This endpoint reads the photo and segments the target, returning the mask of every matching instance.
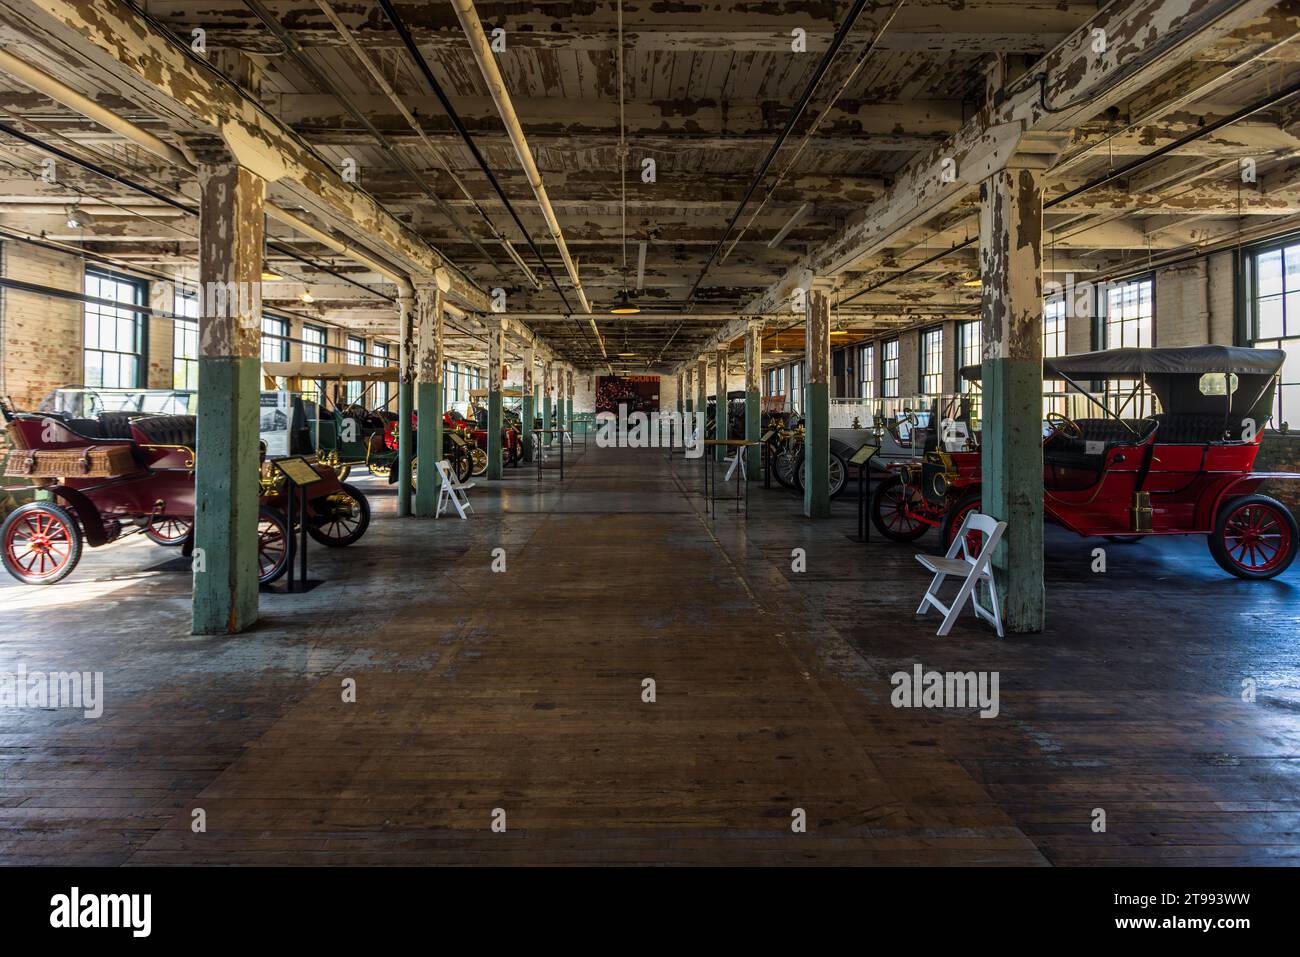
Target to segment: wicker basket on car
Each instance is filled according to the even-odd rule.
[[[139,470],[129,445],[113,445],[109,446],[88,446],[58,449],[10,449],[6,461],[5,476],[25,478],[110,478],[129,474]]]

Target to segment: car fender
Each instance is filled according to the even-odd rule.
[[[52,496],[60,499],[73,509],[87,542],[93,547],[102,546],[109,541],[101,514],[91,499],[82,492],[64,485],[56,485],[47,489]]]
[[[1279,480],[1300,480],[1300,473],[1284,472],[1252,472],[1236,476],[1221,489],[1215,499],[1209,518],[1211,525],[1224,503],[1229,499],[1238,495],[1252,493],[1262,481]]]

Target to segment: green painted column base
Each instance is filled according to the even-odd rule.
[[[487,443],[488,465],[486,475],[489,480],[500,480],[503,476],[502,437],[502,394],[498,391],[488,393],[488,406]]]
[[[715,404],[714,427],[714,438],[720,441],[726,440],[729,436],[728,411],[728,403],[724,394],[719,396]],[[721,463],[730,452],[726,446],[714,446],[714,460]]]
[[[525,395],[522,401],[521,424],[521,434],[523,461],[527,463],[533,463],[533,456],[532,439],[534,414],[534,400],[532,396]]]
[[[804,515],[811,518],[830,517],[829,473],[829,383],[809,383],[805,388],[804,420],[805,424],[805,443],[804,458],[806,473],[804,495]]]
[[[412,491],[411,463],[414,457],[414,436],[412,432],[412,414],[414,407],[414,384],[410,382],[400,382],[398,396],[398,456],[396,464],[398,471],[398,496],[397,513],[399,517],[406,517],[411,514],[412,504]]]
[[[542,413],[542,424],[543,430],[548,430],[552,428],[553,419],[552,412],[552,403],[549,396],[543,396]],[[548,445],[552,442],[552,437],[549,433],[543,434],[543,443]]]
[[[994,556],[994,573],[1001,599],[1004,628],[1011,633],[1041,632],[1045,618],[1043,536],[1042,380],[1040,360],[985,359],[982,371],[982,470],[981,511],[1009,525]]]
[[[745,402],[746,415],[745,420],[745,436],[747,441],[758,441],[761,436],[761,406],[759,393],[755,391],[747,391]],[[758,478],[761,467],[761,448],[755,446],[746,450],[746,465],[747,473],[750,479]]]
[[[443,458],[443,431],[442,388],[441,383],[422,383],[416,384],[415,391],[418,413],[418,421],[416,447],[417,475],[415,483],[414,514],[423,517],[434,517],[440,484],[435,462]]]
[[[202,442],[196,452],[195,507],[195,560],[193,564],[192,633],[196,635],[235,634],[251,626],[258,618],[259,558],[258,536],[259,474],[260,358],[200,357],[199,362],[199,395],[196,431]]]

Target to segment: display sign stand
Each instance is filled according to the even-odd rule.
[[[763,451],[762,456],[762,469],[764,477],[763,482],[765,489],[771,489],[771,439],[773,434],[773,430],[769,430],[761,436],[759,440],[762,444]]]
[[[308,578],[307,563],[307,490],[310,485],[320,482],[323,478],[303,456],[289,456],[270,460],[285,475],[287,499],[288,546],[289,550],[287,575],[283,593],[302,593],[310,591],[323,582]],[[295,577],[295,557],[300,565]],[[294,532],[296,520],[299,527],[296,539]]]
[[[871,497],[869,476],[871,459],[879,450],[879,446],[864,444],[849,458],[848,464],[858,467],[858,534],[853,540],[865,543],[870,542],[870,503]]]

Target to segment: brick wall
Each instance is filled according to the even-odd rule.
[[[917,395],[919,391],[919,349],[920,329],[913,329],[899,335],[899,397],[908,397]]]
[[[83,310],[80,303],[5,289],[0,296],[0,364],[4,375],[0,390],[9,396],[19,408],[33,408],[52,390],[61,386],[81,383],[83,376],[82,342]],[[83,267],[80,258],[19,243],[0,243],[0,267],[5,277],[51,287],[79,291],[84,288]]]
[[[1208,263],[1204,257],[1189,263],[1160,270],[1155,275],[1156,344],[1161,347],[1172,347],[1205,344],[1211,335],[1207,281]]]

